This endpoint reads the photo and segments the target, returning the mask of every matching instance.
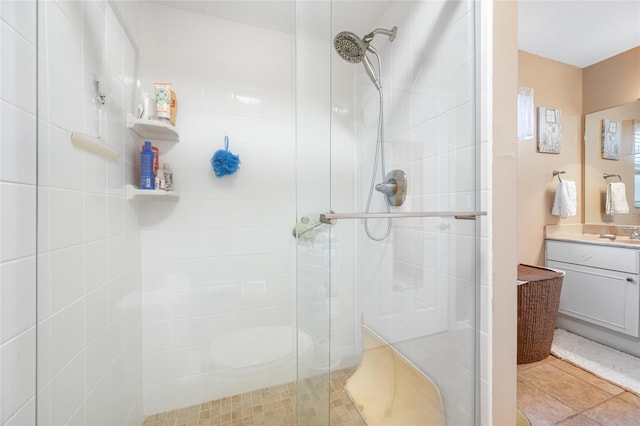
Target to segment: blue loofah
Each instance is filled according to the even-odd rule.
[[[226,175],[230,175],[236,172],[239,166],[240,162],[239,156],[232,153],[228,150],[229,142],[229,137],[225,135],[225,149],[216,151],[210,161],[216,177],[222,177]]]

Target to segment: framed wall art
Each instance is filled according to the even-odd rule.
[[[619,160],[621,147],[621,132],[620,123],[613,120],[603,119],[602,126],[602,159]]]
[[[543,153],[560,153],[561,139],[561,113],[559,109],[554,109],[543,107],[538,107],[537,111],[538,113],[538,141],[538,152]]]

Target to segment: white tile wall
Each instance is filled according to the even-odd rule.
[[[181,200],[177,203],[159,203],[140,205],[143,300],[144,401],[146,414],[163,411],[256,388],[257,384],[243,378],[242,368],[235,375],[235,386],[222,380],[212,360],[232,350],[232,346],[216,343],[234,331],[269,325],[294,326],[295,283],[293,279],[295,241],[290,235],[295,219],[295,188],[291,36],[214,18],[196,15],[160,6],[148,5],[141,14],[140,71],[143,91],[152,92],[153,81],[171,81],[179,103],[177,125],[182,135],[176,146],[154,140],[160,150],[160,162],[170,161]],[[241,165],[237,174],[221,178],[214,177],[209,161],[215,151],[222,148],[225,131],[230,137],[230,150],[241,157]],[[154,22],[173,21],[160,35]],[[165,61],[165,51],[175,52],[170,62]],[[249,351],[246,355],[259,355],[262,351]],[[296,367],[291,363],[287,368],[292,372]],[[243,354],[237,352],[238,363]]]
[[[0,244],[0,260],[5,261],[17,259],[35,254],[35,237],[36,233],[35,222],[35,216],[36,194],[34,185],[17,184],[4,182],[0,184],[0,198],[2,207],[2,211],[0,217],[0,225],[2,229],[3,238]]]
[[[18,108],[3,100],[0,106],[0,116],[2,120],[0,127],[2,133],[1,137],[3,142],[0,148],[0,172],[2,181],[30,184],[35,184],[35,163],[33,160],[36,154],[35,138],[36,130],[35,119],[34,115]]]
[[[35,87],[35,2],[8,2],[7,16],[31,19],[33,32],[19,38],[10,32],[25,25],[3,25],[3,41],[16,45],[15,60],[23,62],[27,79],[24,88],[15,83],[5,92],[7,73],[2,74],[2,120],[11,119],[15,124],[2,128],[3,165],[1,175],[3,236],[2,259],[2,301],[21,302],[20,314],[4,320],[13,310],[3,308],[3,338],[21,330],[23,334],[3,344],[3,349],[24,336],[31,336],[34,345],[35,301],[38,297],[38,361],[39,369],[38,424],[97,424],[139,424],[142,420],[141,334],[140,287],[139,273],[140,263],[137,220],[131,204],[124,199],[124,185],[136,161],[129,146],[135,141],[125,127],[124,114],[133,107],[125,104],[125,90],[132,90],[131,82],[135,80],[135,51],[109,4],[102,1],[52,1],[39,3],[40,45],[39,72],[38,219],[38,295],[35,294],[35,172],[35,118],[28,115],[35,111],[35,91],[32,97],[33,107],[16,102],[16,91],[21,91],[21,103]],[[104,81],[108,91],[104,137],[123,157],[116,165],[77,149],[70,144],[70,133],[76,131],[96,134],[97,106],[91,101],[94,74]],[[22,262],[28,263],[34,276],[32,286],[17,289],[11,279]],[[3,388],[3,420],[22,421],[26,413],[18,404],[5,404]],[[120,57],[120,61],[103,68],[102,59],[108,49],[111,58]],[[19,169],[5,161],[5,153],[24,165]],[[3,386],[16,386],[6,377],[3,363]],[[29,405],[25,390],[20,392],[20,403]],[[29,279],[28,269],[21,273],[22,279]],[[31,41],[31,55],[23,45]],[[35,375],[34,354],[30,370]],[[22,385],[36,384],[34,379]]]
[[[26,331],[33,326],[35,315],[35,294],[36,267],[34,255],[19,260],[0,263],[0,280],[2,284],[0,288],[0,311],[1,315],[0,322],[1,328],[0,333],[2,344]]]
[[[3,64],[2,73],[0,76],[0,82],[2,85],[2,92],[3,100],[11,104],[32,114],[35,114],[35,100],[36,91],[34,83],[36,76],[34,46],[35,45],[31,44],[8,23],[3,20],[3,24],[0,30],[0,41],[2,48],[0,55]],[[18,27],[27,26],[29,22],[21,22],[16,25]]]
[[[10,341],[3,344],[0,350],[0,365],[2,369],[2,405],[1,418],[3,424],[10,422],[14,416],[33,419],[33,412],[30,417],[25,413],[19,414],[23,406],[31,401],[34,397],[36,351],[34,347],[35,341],[35,328],[31,327],[30,329]]]
[[[184,12],[150,4],[144,10],[141,24],[140,63],[142,91],[151,92],[153,81],[171,81],[178,97],[179,105],[177,125],[181,132],[180,142],[172,145],[158,141],[161,162],[170,160],[180,198],[178,203],[159,203],[140,205],[143,296],[145,411],[151,413],[170,409],[290,380],[296,365],[289,361],[281,375],[265,378],[271,366],[259,364],[251,375],[242,362],[261,363],[258,356],[269,351],[269,347],[245,351],[240,344],[224,345],[220,342],[236,332],[245,332],[259,326],[296,326],[295,240],[290,233],[296,221],[296,188],[304,187],[305,182],[296,181],[296,150],[295,146],[292,35]],[[230,151],[240,155],[241,165],[237,174],[219,179],[213,175],[209,161],[215,151],[222,148],[225,131],[230,137]],[[345,301],[343,322],[353,340],[353,304]],[[352,176],[345,175],[350,188],[353,181],[353,148],[342,157]],[[159,44],[156,22],[171,20],[174,25],[162,32],[164,43]],[[222,367],[211,362],[222,355],[237,363]],[[325,138],[317,141],[327,155],[330,151]],[[312,165],[328,169],[328,162],[315,159]],[[167,50],[175,53],[168,63],[163,59]],[[328,93],[316,90],[319,99],[328,99]],[[324,199],[311,189],[307,195],[316,199]],[[232,373],[220,370],[236,366]]]
[[[0,7],[0,227],[1,242],[0,247],[0,395],[0,424],[35,424],[35,376],[36,348],[35,318],[36,274],[36,190],[35,91],[35,36],[36,32],[35,1],[3,1]]]

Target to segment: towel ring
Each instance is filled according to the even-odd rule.
[[[606,172],[603,176],[603,177],[605,180],[611,177],[617,177],[619,180],[619,182],[622,182],[622,179],[620,175],[616,174],[606,174]]]
[[[562,181],[562,180],[560,176],[560,174],[563,174],[567,172],[565,171],[560,171],[554,170],[553,173],[554,178],[556,175],[561,183]]]

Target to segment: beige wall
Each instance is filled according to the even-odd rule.
[[[585,221],[585,201],[591,204],[600,205],[602,200],[585,196],[583,183],[585,178],[583,143],[583,118],[585,114],[634,101],[640,97],[640,46],[583,69],[520,51],[518,59],[518,85],[534,88],[534,107],[542,106],[560,109],[562,114],[562,144],[560,154],[546,154],[536,153],[536,139],[518,142],[518,262],[543,265],[544,261],[543,229],[546,224],[581,223]],[[577,186],[578,212],[576,216],[564,219],[550,215],[558,180],[552,176],[553,170],[564,170],[563,179],[574,180]],[[635,217],[616,216],[616,221],[621,224],[636,223]]]
[[[515,201],[517,193],[516,101],[518,64],[517,51],[517,2],[508,0],[493,2],[492,29],[493,33],[491,62],[492,108],[493,121],[491,125],[492,137],[491,215],[492,265],[492,336],[491,340],[492,396],[492,425],[514,425],[516,410],[517,306],[516,279],[517,262],[516,249],[517,234]]]
[[[562,129],[561,149],[559,154],[538,153],[536,138],[518,142],[517,150],[518,154],[518,263],[544,265],[543,229],[546,224],[582,223],[582,145],[581,141],[582,115],[582,69],[525,52],[520,51],[518,55],[518,85],[534,88],[534,104],[536,108],[540,106],[560,109]],[[576,181],[578,215],[564,219],[551,215],[558,179],[551,174],[555,170],[567,171],[561,178]]]
[[[585,68],[583,74],[583,115],[640,99],[640,46]]]
[[[582,120],[583,114],[622,104],[640,98],[640,47],[583,70],[522,52],[517,55],[517,2],[493,0],[493,58],[493,107],[492,224],[492,274],[493,286],[492,351],[493,425],[515,425],[516,387],[516,306],[515,265],[519,262],[543,264],[543,226],[548,223],[559,223],[560,219],[550,214],[556,182],[552,176],[553,169],[566,171],[564,178],[577,181],[579,214],[572,218],[562,219],[562,223],[580,223],[582,219]],[[535,88],[534,99],[536,106],[556,107],[562,110],[563,144],[560,154],[537,154],[534,140],[515,143],[516,75],[518,84]],[[624,69],[611,79],[611,69],[620,67]],[[517,197],[517,227],[513,200]]]

